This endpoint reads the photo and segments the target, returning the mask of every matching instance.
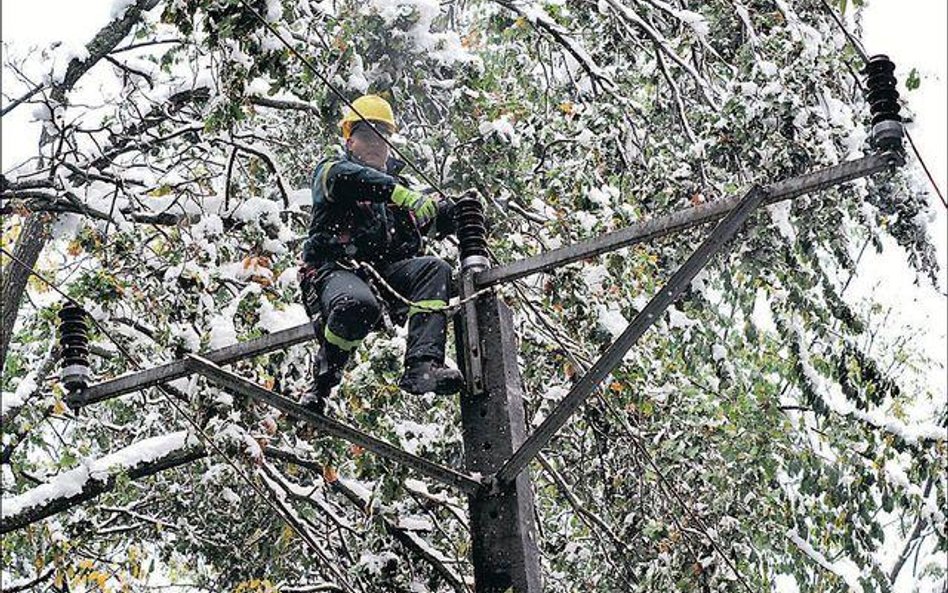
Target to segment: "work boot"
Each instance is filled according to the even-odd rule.
[[[349,357],[349,353],[341,350],[330,344],[322,343],[313,364],[313,382],[300,398],[299,403],[317,414],[324,414],[332,388],[341,382],[344,367]]]
[[[323,385],[317,380],[303,393],[298,403],[310,411],[320,415],[325,415],[326,406],[332,387],[331,385]]]
[[[431,392],[441,395],[447,395],[457,393],[464,385],[463,375],[457,370],[446,367],[442,364],[430,360],[411,363],[406,369],[399,381],[398,386],[406,392],[418,395]]]

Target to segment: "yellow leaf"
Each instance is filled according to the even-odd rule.
[[[67,409],[65,405],[61,400],[57,399],[54,404],[53,413],[58,415],[65,413]]]
[[[40,293],[44,293],[49,290],[47,282],[44,282],[35,276],[31,275],[27,281],[29,285],[35,292]]]
[[[77,240],[72,240],[68,245],[66,250],[68,255],[75,257],[81,254],[83,250],[81,243]]]
[[[295,536],[295,532],[293,530],[288,524],[284,524],[281,533],[279,540],[283,544],[287,543],[292,540]]]
[[[163,184],[148,192],[147,195],[154,197],[161,197],[167,195],[171,192],[171,188],[168,184]]]
[[[574,107],[572,102],[566,101],[559,105],[559,109],[565,114],[572,114],[574,111]]]
[[[103,591],[107,591],[106,584],[109,578],[109,575],[103,572],[96,571],[90,574],[90,579],[95,581],[99,589]]]

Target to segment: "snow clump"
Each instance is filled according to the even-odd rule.
[[[493,135],[500,141],[509,144],[514,147],[519,147],[521,142],[520,136],[516,131],[510,120],[510,115],[504,114],[499,118],[490,122],[482,122],[478,129],[482,137],[486,139]]]

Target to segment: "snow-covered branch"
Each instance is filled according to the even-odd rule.
[[[584,47],[574,39],[570,33],[549,16],[543,8],[536,3],[526,2],[519,0],[494,0],[500,5],[522,16],[536,28],[546,32],[578,62],[594,84],[601,84],[606,90],[611,92],[615,91],[615,84],[610,77],[595,61]]]
[[[712,107],[718,108],[718,103],[715,92],[711,84],[690,64],[676,53],[667,38],[633,10],[623,4],[618,0],[606,0],[611,7],[626,21],[640,28],[656,45],[661,51],[693,78],[706,102]]]
[[[119,475],[125,474],[132,479],[137,479],[185,464],[205,456],[206,452],[189,437],[187,431],[181,431],[139,441],[122,449],[58,475],[48,482],[20,494],[2,498],[2,523],[0,533],[6,533],[18,529],[84,502],[114,488]]]

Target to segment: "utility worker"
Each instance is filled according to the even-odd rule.
[[[398,173],[403,164],[390,157],[390,145],[384,140],[397,130],[391,104],[375,94],[359,97],[339,124],[345,143],[345,157],[326,158],[316,166],[312,180],[312,218],[302,255],[304,263],[300,271],[300,287],[308,314],[312,317],[321,312],[320,347],[314,363],[314,382],[300,403],[322,414],[331,389],[338,384],[351,354],[380,320],[381,306],[369,282],[373,280],[368,265],[386,281],[376,291],[389,303],[393,318],[400,323],[409,320],[404,372],[397,385],[411,394],[451,394],[461,390],[463,379],[458,370],[444,367],[447,318],[445,313],[451,280],[451,266],[440,258],[420,255],[425,233],[441,236],[454,232],[453,203],[413,191]],[[410,306],[390,293],[394,289]]]

